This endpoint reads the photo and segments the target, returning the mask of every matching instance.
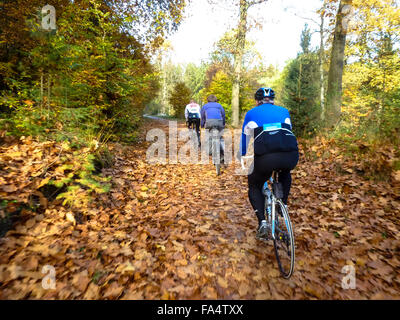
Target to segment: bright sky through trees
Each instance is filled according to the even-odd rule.
[[[292,0],[272,0],[249,10],[250,16],[261,22],[263,26],[262,30],[253,29],[249,32],[248,39],[256,41],[256,47],[263,56],[265,63],[277,64],[282,67],[287,60],[295,57],[300,48],[299,43],[301,31],[306,22],[311,23],[293,14],[305,17],[309,17],[318,20],[318,16],[314,13],[321,5],[321,0],[308,0],[304,1]],[[176,33],[169,38],[175,51],[171,56],[173,63],[187,63],[191,62],[198,63],[202,60],[207,59],[214,43],[220,39],[224,32],[237,26],[237,19],[238,8],[233,8],[229,10],[221,5],[210,5],[207,0],[193,0],[186,10],[184,20]],[[314,35],[312,45],[318,46],[318,35]],[[316,28],[312,24],[311,29]]]

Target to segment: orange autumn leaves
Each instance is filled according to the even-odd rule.
[[[341,157],[338,147],[329,147],[322,142],[314,146],[314,152],[321,152],[320,156],[313,156],[309,151],[313,146],[303,146],[300,163],[293,173],[293,184],[289,204],[296,240],[296,264],[294,276],[288,282],[280,276],[276,263],[272,243],[259,243],[255,238],[256,221],[247,198],[247,178],[235,176],[233,167],[226,168],[220,177],[216,177],[212,165],[148,165],[145,160],[146,143],[126,148],[116,144],[109,146],[115,157],[114,167],[102,170],[104,176],[112,177],[110,193],[97,194],[84,216],[77,209],[63,208],[59,202],[50,201],[39,213],[26,211],[16,225],[0,241],[0,298],[102,299],[358,299],[399,298],[399,275],[400,262],[397,254],[400,247],[398,215],[399,209],[399,196],[393,182],[376,182],[364,180],[354,168],[356,164]],[[57,286],[55,290],[45,290],[41,287],[42,275],[40,271],[45,264],[55,266]],[[343,266],[351,264],[356,268],[357,290],[343,290],[341,284]],[[22,168],[29,161],[40,170],[32,150],[21,163],[8,157],[7,167]],[[12,183],[14,175],[5,177],[6,185],[15,185],[18,197],[29,192]],[[145,128],[164,127],[164,122],[148,122]],[[25,144],[19,141],[17,149],[9,152],[24,152]],[[54,161],[58,153],[54,152],[50,161]]]

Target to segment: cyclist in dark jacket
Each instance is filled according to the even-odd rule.
[[[223,140],[222,136],[225,125],[226,118],[225,117],[225,111],[221,104],[218,103],[215,95],[210,95],[207,99],[208,103],[204,105],[201,111],[201,127],[207,129],[211,129],[215,128],[219,131],[220,139],[221,139],[220,148],[221,161],[223,164],[223,157],[224,151],[223,144]]]
[[[247,112],[243,125],[241,141],[241,155],[245,156],[247,152],[249,137],[254,133],[254,168],[252,173],[248,177],[249,192],[248,190],[249,199],[258,219],[259,227],[258,225],[257,237],[262,238],[266,236],[268,231],[264,213],[264,196],[262,192],[263,185],[271,176],[273,170],[279,170],[279,181],[282,183],[284,195],[282,201],[287,205],[291,184],[291,175],[290,171],[294,169],[299,159],[297,139],[292,132],[292,126],[289,111],[282,107],[274,105],[275,92],[270,88],[260,88],[255,95],[255,100],[258,102],[256,107]]]
[[[223,107],[217,101],[217,99],[215,95],[210,95],[207,99],[208,103],[204,105],[201,111],[201,127],[206,129],[211,127],[214,125],[216,125],[223,130],[225,126],[225,111]]]

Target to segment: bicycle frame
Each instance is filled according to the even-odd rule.
[[[295,261],[295,249],[293,229],[287,209],[282,201],[283,193],[280,185],[278,181],[278,171],[273,171],[272,175],[266,183],[267,184],[266,188],[269,190],[271,202],[267,203],[268,195],[264,191],[264,186],[262,191],[265,197],[265,212],[267,223],[270,227],[271,236],[274,243],[275,253],[279,268],[284,278],[289,279],[293,272]],[[286,272],[282,266],[282,261],[279,253],[278,252],[278,247],[277,243],[283,240],[287,246],[287,252],[290,256],[290,264],[289,271]],[[277,208],[279,204],[281,212],[287,232],[282,230],[283,222],[277,223]],[[241,161],[242,169],[245,171],[244,160],[242,156]],[[282,238],[282,233],[285,233],[284,238]]]
[[[271,216],[272,221],[269,221],[271,226],[271,231],[273,240],[275,240],[276,239],[275,234],[275,226],[276,218],[275,220],[276,214],[276,204],[278,199],[277,198],[274,191],[274,190],[273,186],[271,189],[271,201],[272,205]],[[271,184],[271,187],[274,183],[278,183],[274,180],[275,179],[271,177],[269,180]],[[289,227],[288,222],[285,216],[284,217],[285,224],[287,229],[289,229]],[[277,172],[274,171],[272,175],[276,179]]]
[[[269,212],[270,217],[268,219],[270,220],[269,223],[271,226],[271,235],[273,240],[276,240],[275,233],[275,226],[276,218],[275,220],[276,214],[276,207],[275,202],[276,204],[276,198],[274,193],[272,189],[271,194],[271,201],[272,209],[270,214]],[[274,182],[271,176],[270,181],[272,185]]]
[[[193,121],[188,121],[190,120],[186,121],[188,129],[189,130],[191,134],[196,134],[195,138],[193,141],[195,147],[199,146],[201,141],[200,132],[200,128],[199,126],[199,131],[197,131],[197,126],[195,122]]]
[[[219,136],[219,133],[216,132],[219,131],[218,128],[214,127],[212,127],[208,129],[209,131],[209,137],[208,135],[209,142],[208,140],[209,146],[211,148],[215,147],[215,155],[213,153],[213,160],[218,160],[217,159],[219,154],[219,159],[221,156],[221,155],[220,151],[222,147],[222,137]]]
[[[212,161],[215,166],[217,176],[221,175],[220,174],[221,164],[221,153],[222,143],[218,128],[214,127],[210,127],[212,128],[208,128],[209,132],[208,141],[208,150],[209,152],[211,147],[212,159]]]

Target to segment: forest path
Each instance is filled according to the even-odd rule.
[[[146,160],[146,152],[150,143],[144,142],[137,146],[125,147],[115,146],[116,164],[103,172],[112,177],[114,188],[111,194],[99,196],[89,221],[75,225],[65,218],[69,212],[59,207],[48,208],[45,214],[30,220],[0,240],[0,299],[29,298],[82,299],[371,299],[400,299],[400,246],[398,214],[399,210],[398,196],[387,183],[375,183],[364,181],[353,172],[323,159],[307,160],[302,151],[299,164],[292,174],[293,182],[289,205],[296,241],[296,264],[293,276],[288,280],[281,278],[276,261],[272,241],[265,243],[254,239],[257,222],[247,197],[247,177],[235,175],[234,165],[229,165],[218,178],[213,165],[149,164]],[[40,270],[43,265],[54,265],[56,273],[56,290],[43,290]],[[342,289],[342,267],[352,264],[355,268],[356,290]],[[168,121],[153,120],[146,120],[146,129],[159,128],[168,134]]]

